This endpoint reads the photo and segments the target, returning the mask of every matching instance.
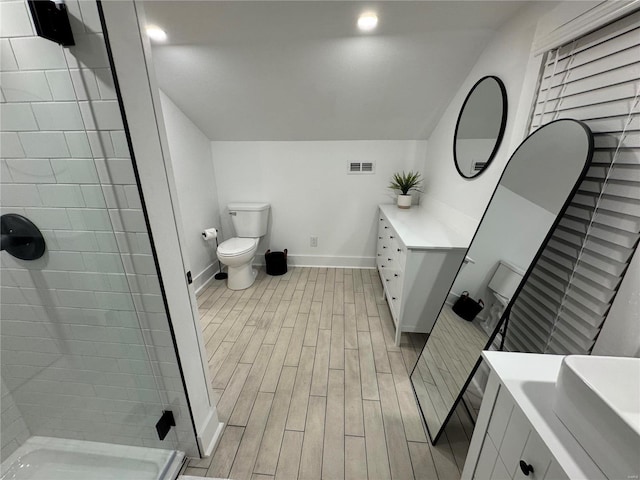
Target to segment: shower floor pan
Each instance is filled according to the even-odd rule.
[[[176,478],[184,460],[184,452],[141,447],[136,447],[121,445],[35,436],[27,440],[24,444],[2,463],[0,479],[5,480],[171,480]]]

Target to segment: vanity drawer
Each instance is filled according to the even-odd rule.
[[[383,215],[379,215],[378,228],[378,237],[383,236],[388,234],[392,229],[389,222]]]
[[[378,269],[384,289],[388,304],[390,308],[394,322],[396,324],[401,310],[402,287],[403,279],[402,274],[397,270],[389,267],[388,263],[381,264]]]
[[[377,245],[377,256],[380,257],[388,258],[392,255],[393,251],[390,240],[389,241],[388,236],[379,237]]]
[[[503,461],[509,474],[509,478],[513,478],[517,470],[520,470],[519,463],[522,458],[527,441],[531,433],[531,428],[525,416],[519,408],[515,407],[513,410],[499,449],[499,455]],[[534,472],[541,469],[534,460]],[[544,471],[546,471],[549,461],[544,466]]]
[[[541,480],[545,478],[553,457],[540,437],[534,430],[531,430],[523,451],[518,462],[522,461],[527,465],[529,465],[534,469],[526,475],[518,464],[515,474],[512,478],[519,480],[531,479],[532,480]],[[548,478],[559,480],[564,477],[557,476]]]
[[[394,255],[392,247],[388,247],[382,250],[382,256],[377,258],[381,258],[381,264],[385,265],[385,268],[394,272],[399,270],[399,263],[396,255]]]
[[[540,480],[554,477],[545,477],[553,458],[551,453],[506,389],[500,387],[487,432],[487,438],[497,450],[497,456],[502,465],[495,464],[500,473],[504,467],[508,479],[529,480]],[[526,476],[520,464],[521,460],[525,469],[529,466],[533,469]],[[492,478],[497,479],[503,475],[494,471]]]
[[[475,480],[490,480],[498,456],[498,452],[491,439],[488,435],[485,435],[482,448],[478,460],[475,472],[473,478]]]
[[[392,258],[390,255],[391,250],[389,246],[379,242],[377,249],[376,256],[376,265],[380,268],[390,269],[392,264],[388,259]]]
[[[383,248],[383,243],[379,240],[377,245],[376,256],[376,265],[380,270],[381,266],[385,264],[384,259],[387,258],[386,255],[387,249]]]
[[[388,259],[391,258],[387,256],[387,250],[383,250],[381,254],[377,258],[377,265],[380,272],[387,276],[387,278],[390,278],[389,275],[392,270],[394,270],[393,266],[396,264]]]
[[[395,255],[397,259],[399,268],[401,271],[405,271],[407,256],[407,250],[405,246],[398,240],[395,250]]]
[[[543,476],[544,480],[570,480],[568,475],[566,473],[554,459],[550,464],[544,477]]]
[[[497,396],[491,417],[491,421],[488,426],[487,432],[496,447],[500,448],[511,414],[514,408],[514,402],[510,394],[502,387],[500,387]]]

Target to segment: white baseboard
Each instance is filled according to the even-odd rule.
[[[326,267],[349,268],[355,268],[370,269],[375,268],[375,257],[336,256],[324,255],[295,255],[289,254],[287,259],[289,266],[306,267]],[[264,254],[258,254],[253,265],[264,265]]]
[[[454,306],[452,305],[457,301],[460,296],[461,295],[451,292],[449,292],[447,296],[446,301],[445,303],[450,306]]]
[[[193,282],[196,294],[198,293],[209,285],[213,279],[215,274],[217,271],[215,264],[213,263],[208,265],[205,269],[195,276],[193,278]]]
[[[207,457],[211,455],[220,440],[224,427],[224,423],[218,421],[216,411],[212,408],[204,424],[200,433],[197,438],[202,456]]]

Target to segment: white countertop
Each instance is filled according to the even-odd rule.
[[[555,384],[564,356],[560,355],[484,351],[482,355],[490,367],[495,372],[546,445],[558,460],[563,469],[572,480],[586,479],[591,480],[607,480],[604,475],[569,431],[555,414],[552,407],[555,393]]]
[[[467,220],[456,215],[449,215],[446,221],[441,219],[441,215],[432,208],[427,208],[420,206],[415,206],[408,209],[400,209],[394,204],[383,204],[378,207],[383,212],[402,241],[407,248],[417,250],[446,249],[467,249],[469,245],[477,224],[473,225],[472,231],[469,235],[470,227]]]

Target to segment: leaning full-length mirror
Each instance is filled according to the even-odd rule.
[[[526,273],[549,234],[591,161],[593,146],[591,131],[583,123],[572,120],[558,120],[542,127],[527,138],[513,154],[506,167],[467,252],[467,261],[458,272],[446,301],[411,375],[412,384],[431,439],[435,442],[462,395],[466,388],[471,375],[477,367],[481,351],[489,346],[497,331],[500,320],[512,297],[526,280]],[[468,292],[469,298],[484,300],[485,306],[472,321],[465,320],[453,311],[452,307],[464,292]],[[481,395],[481,387],[476,394]]]

